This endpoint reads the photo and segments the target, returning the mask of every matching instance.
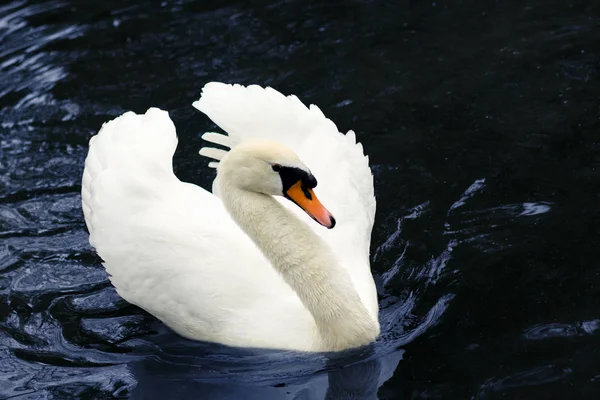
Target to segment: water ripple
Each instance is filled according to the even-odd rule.
[[[83,26],[58,24],[54,25],[33,25],[28,23],[31,18],[64,9],[68,9],[69,4],[65,2],[48,1],[40,4],[30,4],[26,1],[17,1],[0,8],[0,39],[6,44],[0,52],[0,79],[7,84],[0,92],[0,104],[4,102],[11,105],[13,110],[17,110],[55,103],[51,91],[57,83],[65,79],[69,75],[60,60],[62,56],[60,52],[48,50],[51,44],[80,36],[83,32]],[[64,105],[73,110],[68,101]],[[4,121],[4,125],[17,122]],[[14,98],[18,99],[15,104],[11,104]]]
[[[509,375],[503,378],[494,378],[489,380],[481,386],[475,398],[478,399],[487,399],[492,397],[495,393],[526,386],[541,385],[539,384],[554,382],[565,377],[573,372],[570,368],[565,368],[552,365],[537,367],[529,370]]]
[[[600,320],[596,319],[596,320],[585,321],[574,324],[554,323],[537,325],[526,330],[523,335],[526,339],[533,340],[539,340],[555,338],[591,335],[596,334],[599,329],[600,331]]]
[[[597,274],[594,268],[596,192],[589,190],[598,181],[597,113],[598,20],[591,17],[597,10],[590,4],[585,15],[558,16],[559,2],[491,2],[432,4],[415,2],[408,11],[393,2],[320,2],[315,6],[296,1],[227,3],[186,0],[151,2],[40,1],[16,0],[0,6],[0,326],[0,398],[192,398],[192,394],[218,398],[377,398],[431,398],[513,398],[521,387],[530,398],[542,398],[564,382],[565,392],[599,382],[600,370],[590,357],[597,346],[600,328],[591,300],[597,298]],[[188,105],[207,80],[269,84],[329,109],[325,112],[342,127],[357,129],[373,161],[378,205],[372,265],[380,297],[381,338],[370,348],[336,356],[234,349],[182,339],[148,314],[120,298],[90,246],[80,210],[80,179],[89,136],[105,121],[129,109],[140,112],[152,104],[172,111],[181,142],[174,161],[179,178],[207,186],[210,178],[196,156],[200,132],[213,128]]]

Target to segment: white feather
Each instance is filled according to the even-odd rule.
[[[234,144],[232,140],[229,136],[223,134],[212,132],[206,132],[206,133],[202,135],[202,139],[212,143],[217,144],[231,148]]]
[[[209,147],[203,147],[199,152],[199,154],[205,157],[210,158],[216,160],[221,160],[227,153],[227,151],[220,149]]]

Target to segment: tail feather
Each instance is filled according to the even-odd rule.
[[[227,154],[226,150],[219,149],[211,147],[203,147],[199,152],[199,154],[205,157],[220,161]]]
[[[235,143],[233,139],[230,137],[226,135],[214,132],[206,132],[206,133],[202,135],[202,139],[212,143],[220,145],[231,148],[233,147]]]

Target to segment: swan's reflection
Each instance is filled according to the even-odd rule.
[[[296,400],[377,399],[377,391],[393,374],[403,354],[402,349],[379,357],[375,348],[329,356],[323,354],[306,356],[296,353],[259,350],[254,351],[227,348],[217,345],[192,342],[167,334],[153,342],[160,350],[129,365],[138,383],[130,397],[137,400],[170,399],[238,399],[249,400],[292,399]],[[169,338],[173,341],[164,343]]]

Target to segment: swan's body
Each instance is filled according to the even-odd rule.
[[[344,135],[313,105],[309,110],[294,96],[285,97],[275,90],[210,83],[204,88],[202,97],[195,105],[230,135],[206,134],[204,139],[233,148],[228,152],[205,147],[200,153],[220,161],[212,194],[197,186],[179,181],[172,171],[172,157],[177,144],[175,129],[167,113],[153,108],[144,115],[128,113],[106,124],[91,141],[82,183],[82,203],[91,243],[99,253],[115,287],[124,299],[147,310],[185,337],[237,346],[319,351],[341,350],[366,344],[374,340],[379,332],[377,296],[369,265],[369,245],[375,210],[372,176],[360,144],[356,144],[353,131]],[[315,192],[337,221],[335,228],[329,230],[317,224],[302,209],[283,197],[280,177],[270,166],[279,164],[314,175],[320,183]]]

